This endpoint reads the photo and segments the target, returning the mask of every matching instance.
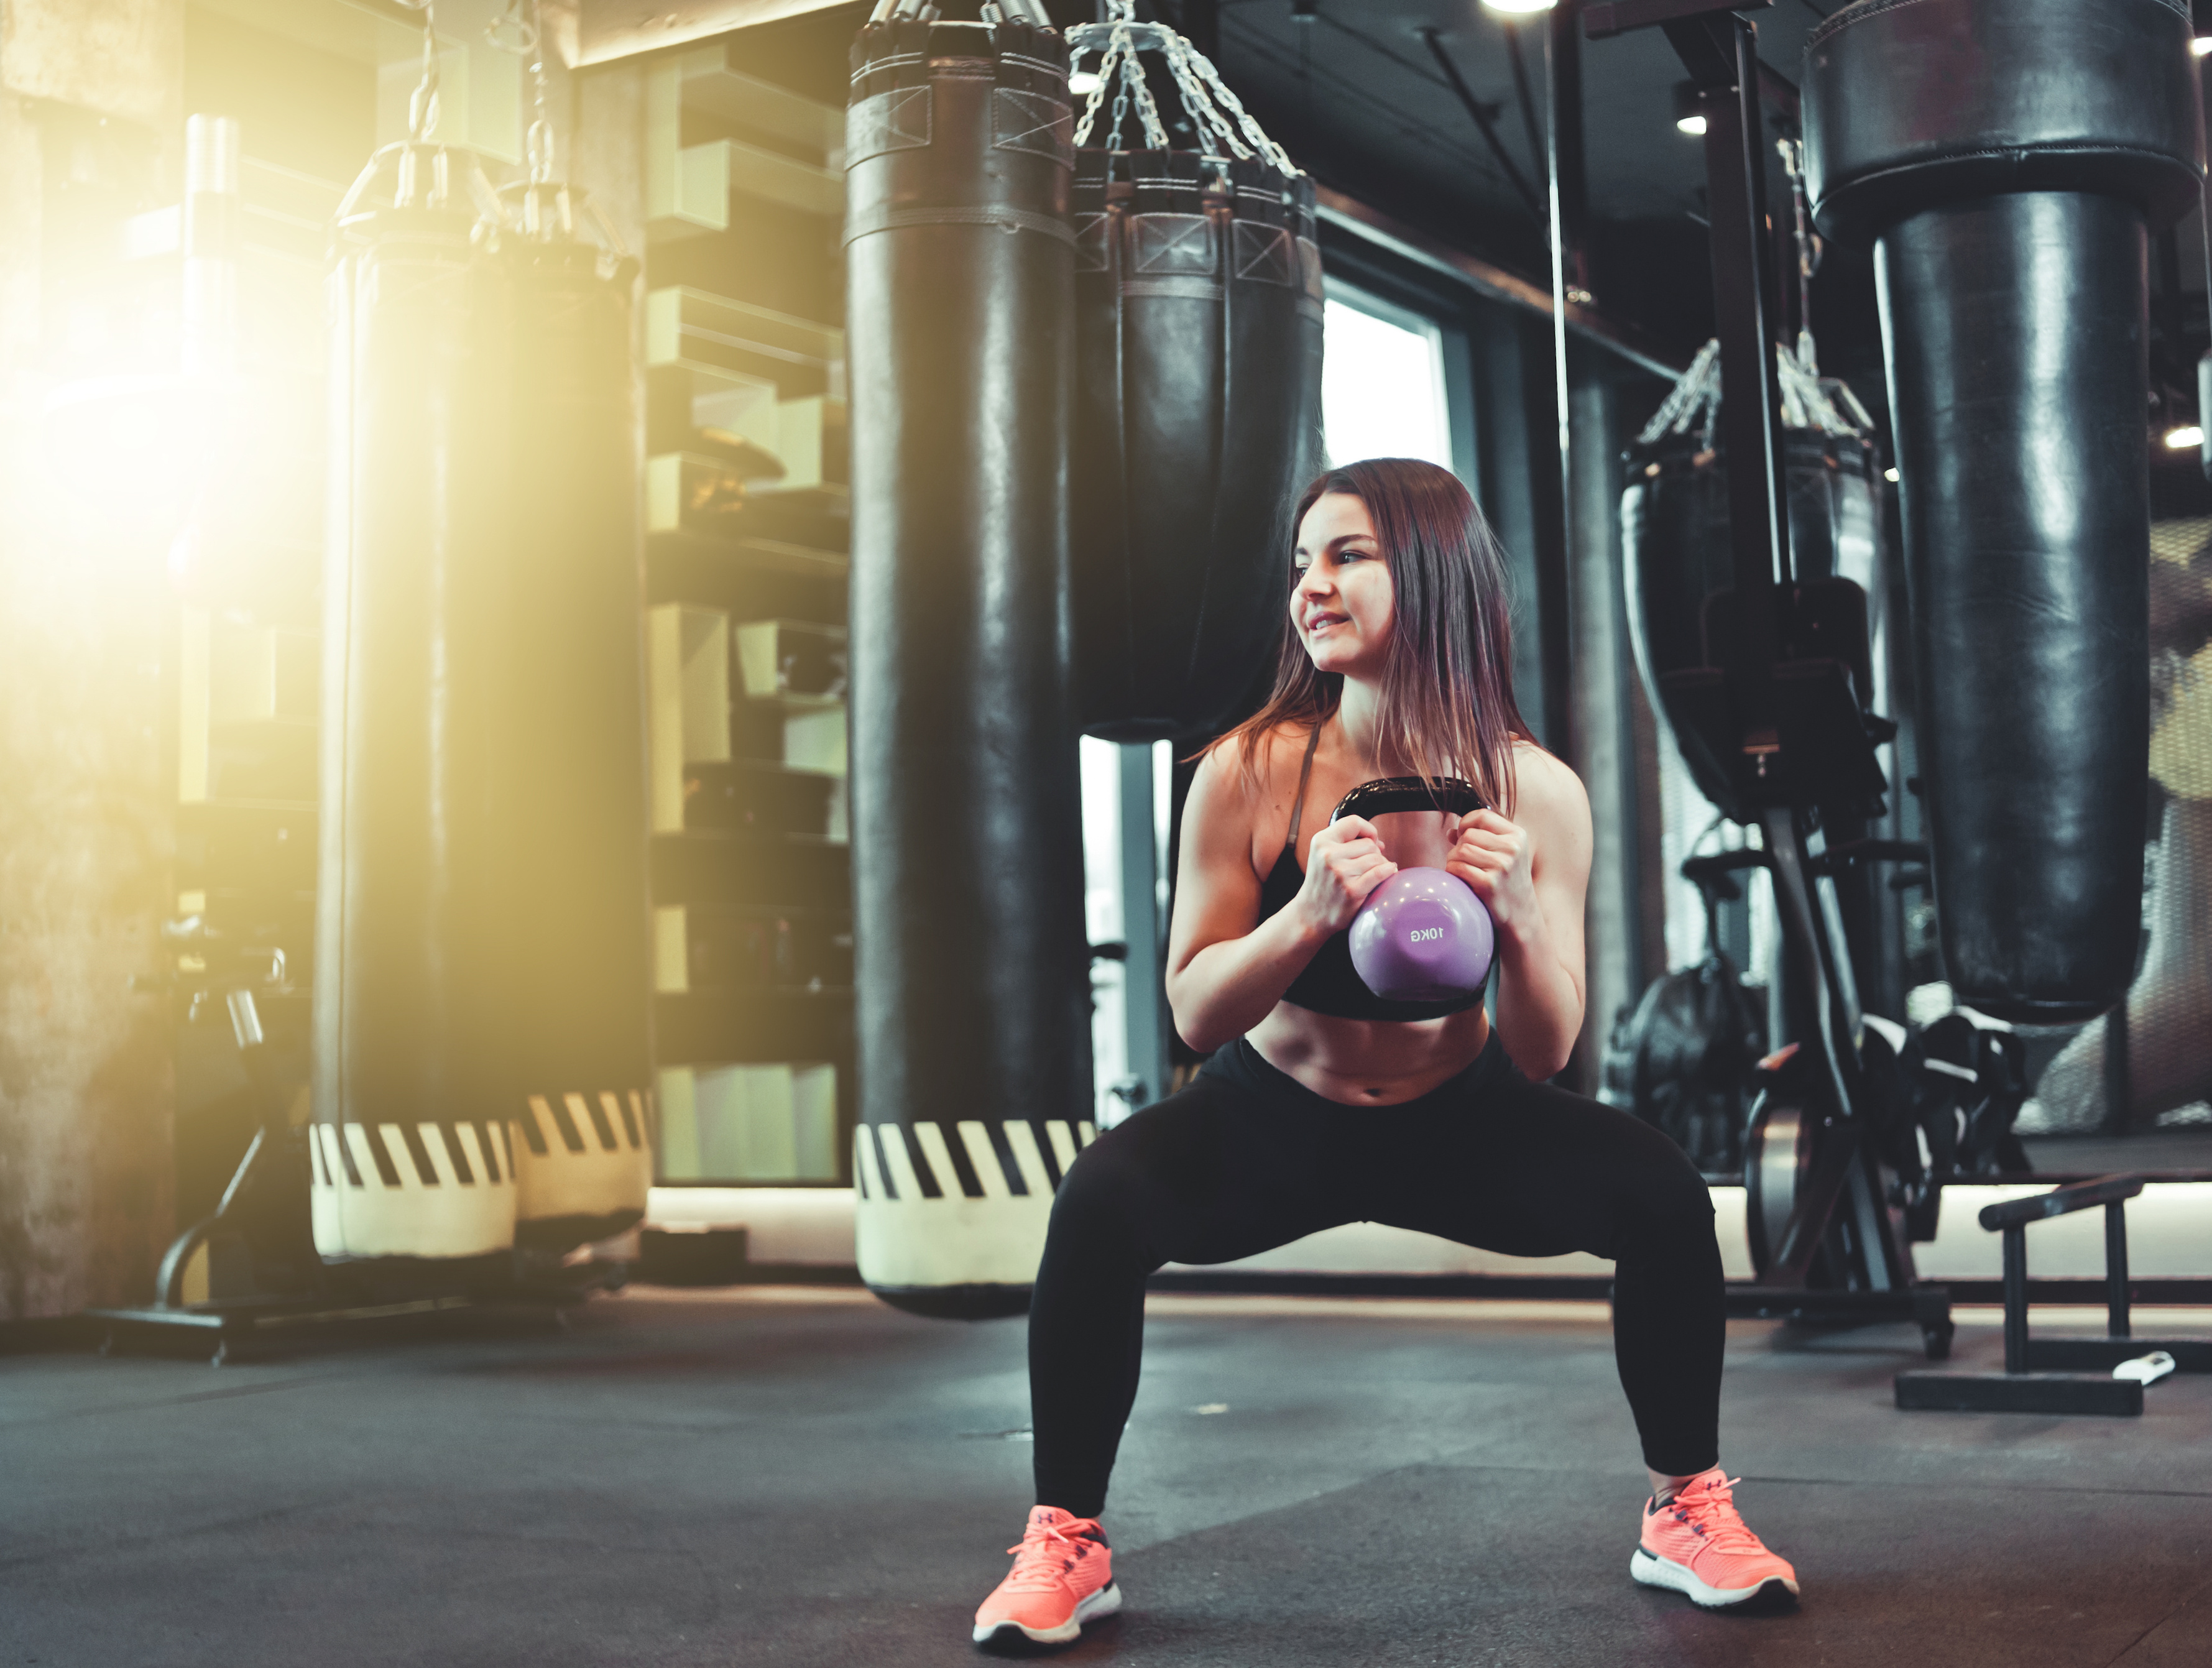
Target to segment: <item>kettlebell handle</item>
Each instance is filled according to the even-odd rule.
[[[1412,776],[1374,780],[1352,789],[1337,805],[1329,820],[1333,823],[1347,816],[1367,818],[1395,813],[1434,811],[1461,816],[1486,807],[1486,802],[1474,785],[1461,778],[1442,777],[1430,783]]]

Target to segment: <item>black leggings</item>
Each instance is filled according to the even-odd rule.
[[[1168,1261],[1208,1263],[1242,1258],[1347,1221],[1373,1221],[1510,1255],[1540,1257],[1582,1251],[1615,1261],[1613,1318],[1617,1363],[1650,1469],[1668,1475],[1692,1475],[1717,1463],[1718,1397],[1725,1335],[1723,1275],[1707,1185],[1670,1139],[1627,1113],[1526,1079],[1494,1039],[1473,1065],[1429,1094],[1401,1105],[1352,1106],[1326,1099],[1273,1068],[1243,1040],[1214,1054],[1192,1084],[1097,1139],[1070,1169],[1059,1190],[1033,1296],[1029,1333],[1036,1501],[1097,1517],[1139,1377],[1146,1277]]]

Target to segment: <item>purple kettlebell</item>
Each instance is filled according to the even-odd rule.
[[[1360,906],[1349,929],[1349,953],[1355,970],[1374,994],[1387,1000],[1413,1001],[1452,1001],[1483,987],[1493,954],[1494,927],[1486,907],[1467,884],[1440,867],[1405,868],[1378,886]]]
[[[1468,885],[1440,867],[1413,867],[1402,869],[1369,895],[1353,918],[1348,934],[1350,956],[1356,972],[1375,995],[1386,1000],[1415,1001],[1452,1001],[1480,989],[1486,978],[1494,951],[1494,923],[1486,906]],[[1332,821],[1350,815],[1370,817],[1402,812],[1438,812],[1462,816],[1486,803],[1472,784],[1459,779],[1389,778],[1353,788],[1336,807]]]

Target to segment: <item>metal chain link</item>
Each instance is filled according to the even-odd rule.
[[[1235,119],[1260,154],[1288,179],[1302,178],[1302,173],[1281,147],[1263,129],[1223,82],[1215,66],[1203,55],[1193,51],[1190,54],[1193,66],[1221,107]]]
[[[1818,376],[1816,348],[1809,323],[1810,283],[1819,265],[1819,254],[1810,226],[1802,141],[1784,137],[1776,143],[1792,192],[1801,326],[1796,350],[1802,369],[1811,375]]]
[[[434,0],[400,0],[407,9],[422,12],[423,19],[423,69],[421,81],[410,96],[409,108],[409,131],[410,138],[418,143],[427,143],[434,133],[438,120],[440,81],[434,15]]]
[[[1178,33],[1164,24],[1139,24],[1135,21],[1133,0],[1107,0],[1105,19],[1097,25],[1078,25],[1069,34],[1086,41],[1077,52],[1102,50],[1098,84],[1092,89],[1075,135],[1078,146],[1088,147],[1110,82],[1112,96],[1109,149],[1121,150],[1128,110],[1133,100],[1149,148],[1171,149],[1171,141],[1142,68],[1136,32],[1142,30],[1146,46],[1161,52],[1202,149],[1218,144],[1233,159],[1263,161],[1288,179],[1303,178],[1302,172],[1223,82],[1217,67]],[[1103,50],[1096,44],[1099,33],[1106,34]]]
[[[1123,80],[1134,94],[1148,148],[1156,150],[1166,150],[1171,148],[1171,142],[1152,94],[1134,43],[1131,40],[1123,64]]]
[[[1126,76],[1129,53],[1124,52],[1126,32],[1118,32],[1112,48],[1124,73],[1115,78],[1115,91],[1112,107],[1112,123],[1108,148],[1110,152],[1120,152],[1124,149],[1123,133],[1129,100]]]
[[[1170,40],[1164,52],[1171,75],[1182,95],[1187,112],[1194,119],[1202,143],[1208,126],[1235,158],[1249,161],[1253,154],[1228,119],[1215,106],[1195,72],[1191,59],[1197,55],[1188,41],[1177,35]]]
[[[1119,52],[1118,45],[1109,43],[1075,130],[1074,144],[1079,149],[1088,146]],[[1116,117],[1117,132],[1119,119],[1118,113]]]

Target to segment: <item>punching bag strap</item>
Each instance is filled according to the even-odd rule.
[[[842,240],[848,246],[863,237],[879,232],[928,225],[997,225],[1008,233],[1028,231],[1040,233],[1072,246],[1077,234],[1063,219],[1004,205],[984,208],[927,207],[911,209],[871,208],[848,216]]]
[[[869,24],[859,33],[851,50],[851,103],[857,106],[863,99],[896,89],[926,88],[928,82],[928,48],[932,25],[918,20],[897,19]]]
[[[1073,167],[1074,160],[1073,113],[1068,88],[1066,45],[1054,32],[1038,30],[1023,21],[999,22],[993,30],[996,82],[993,94],[993,149],[1024,151],[1050,158],[1063,167]]]

